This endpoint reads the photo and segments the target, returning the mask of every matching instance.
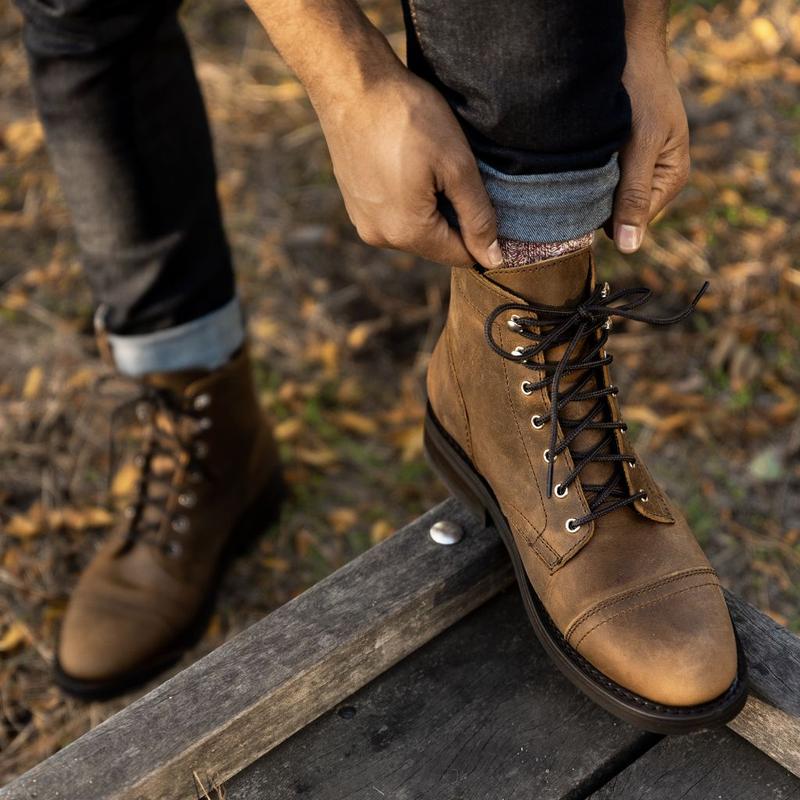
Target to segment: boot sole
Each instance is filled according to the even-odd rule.
[[[204,634],[213,611],[220,582],[225,571],[234,558],[247,552],[270,524],[277,520],[282,502],[288,491],[279,467],[261,493],[241,515],[222,552],[213,578],[212,587],[197,614],[186,629],[177,636],[168,650],[156,658],[129,671],[105,680],[85,680],[71,676],[62,668],[56,655],[53,667],[54,682],[66,694],[81,700],[97,700],[110,699],[140,686],[175,664]]]
[[[428,405],[424,427],[424,447],[430,464],[450,491],[488,525],[493,525],[500,535],[510,556],[516,578],[527,614],[538,639],[556,666],[575,686],[606,711],[638,728],[657,734],[680,734],[723,725],[738,714],[744,705],[747,695],[747,672],[745,658],[737,635],[738,670],[736,679],[724,693],[714,700],[696,706],[668,706],[656,703],[618,684],[594,667],[568,643],[545,609],[529,580],[508,523],[489,485],[477,471],[461,448],[443,428]]]

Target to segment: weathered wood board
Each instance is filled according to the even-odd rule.
[[[494,532],[485,530],[451,499],[162,685],[0,791],[0,800],[174,800],[197,797],[194,773],[221,783],[227,780],[445,630],[442,640],[462,635],[456,623],[511,582],[511,572],[501,542]],[[514,775],[539,776],[540,797],[584,796],[653,740],[614,721],[569,687],[544,660],[528,624],[517,610],[497,623],[512,644],[510,662],[524,678],[508,676],[499,687],[491,671],[502,673],[506,653],[489,648],[487,636],[474,631],[457,649],[472,656],[438,662],[440,688],[430,675],[413,673],[413,660],[403,664],[410,682],[398,687],[396,720],[413,712],[409,698],[434,711],[441,701],[433,730],[457,739],[459,731],[445,715],[451,662],[455,684],[463,683],[458,696],[481,722],[474,723],[474,738],[452,753],[434,742],[427,754],[418,749],[409,764],[429,768],[435,753],[445,758],[440,785],[470,770],[468,754],[514,780]],[[749,656],[756,696],[730,726],[782,765],[800,775],[800,640],[730,594],[728,600]],[[466,537],[453,548],[434,544],[427,535],[432,522],[450,518],[465,527]],[[539,761],[551,743],[583,743],[589,761],[554,759],[542,774]],[[395,758],[394,767],[414,787],[415,773],[393,748],[376,749],[376,765]],[[500,755],[519,732],[521,742],[537,741],[536,749],[520,750],[515,760],[503,762]],[[594,738],[600,719],[611,726],[597,751]],[[518,728],[498,729],[488,740],[483,734],[506,717]],[[501,692],[504,701],[496,708],[490,692]],[[573,777],[582,795],[568,795]],[[434,694],[426,700],[416,681]],[[405,725],[427,718],[411,715]],[[363,722],[357,713],[352,728]],[[488,794],[494,800],[503,800],[504,795]]]
[[[497,597],[236,776],[225,785],[226,800],[287,800],[301,797],[305,800],[529,800],[546,800],[584,796],[659,740],[657,736],[638,731],[605,713],[574,689],[551,665],[532,633],[515,590]]]
[[[493,532],[485,530],[452,499],[435,508],[379,546],[375,547],[157,688],[1,790],[1,800],[180,800],[196,797],[194,771],[208,772],[224,781],[488,599],[511,580],[511,571],[501,543]],[[432,523],[446,517],[464,526],[466,536],[455,548],[436,545],[427,534]]]
[[[666,738],[631,765],[614,777],[603,787],[591,796],[591,800],[694,800],[800,800],[800,781],[762,753],[728,730],[723,729],[689,736]]]

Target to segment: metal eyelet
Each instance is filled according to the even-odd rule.
[[[574,534],[578,532],[581,526],[577,524],[577,520],[574,518],[569,518],[565,524],[565,528],[568,533]]]
[[[603,330],[610,331],[612,327],[612,322],[611,318],[607,318],[609,319],[606,319],[602,326]]]
[[[212,427],[213,423],[212,419],[209,417],[204,417],[199,420],[198,424],[199,430],[203,431],[207,431]]]
[[[628,460],[630,461],[627,461],[627,464],[630,469],[635,469],[637,466],[636,462],[632,460]]]
[[[197,458],[202,459],[208,456],[208,446],[205,442],[199,441],[194,444],[194,453]]]
[[[532,394],[534,390],[532,385],[530,381],[524,380],[521,384],[521,390],[524,395],[528,396]]]
[[[511,351],[511,355],[515,357],[516,357],[522,356],[526,349],[525,347],[520,345],[516,347]]]
[[[564,486],[560,483],[554,487],[554,493],[557,498],[562,499],[567,496],[569,491],[569,487]]]
[[[183,552],[183,548],[178,542],[172,541],[168,541],[164,546],[164,551],[168,557],[176,558],[179,557]]]
[[[190,530],[191,526],[190,520],[186,516],[180,515],[171,520],[171,527],[176,533],[183,534],[187,533]]]
[[[142,469],[145,465],[147,460],[144,454],[140,453],[134,457],[133,461],[134,467]]]
[[[646,503],[649,501],[649,497],[647,493],[645,492],[642,497],[639,498],[642,503]]]
[[[202,393],[195,398],[193,402],[193,406],[195,410],[199,411],[207,409],[211,404],[212,399],[210,394],[206,393]]]
[[[511,330],[515,332],[519,332],[523,331],[523,327],[518,322],[520,318],[517,314],[511,316],[507,323],[507,327]]]
[[[152,408],[146,403],[137,403],[135,412],[137,420],[141,423],[146,423],[150,421],[152,417]]]
[[[606,281],[601,289],[600,296],[605,299],[610,293],[610,284]]]
[[[131,505],[127,505],[123,510],[123,517],[128,520],[132,520],[136,515],[137,511],[135,506]]]
[[[182,507],[187,508],[195,508],[197,501],[197,495],[193,492],[189,491],[180,494],[178,498],[178,502]]]
[[[551,458],[551,454],[549,449],[546,449],[543,454],[544,461],[548,464],[557,460],[558,456],[557,454]]]
[[[546,422],[538,415],[533,415],[530,420],[533,428],[538,430],[543,428]]]

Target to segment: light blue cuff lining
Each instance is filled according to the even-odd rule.
[[[208,314],[184,324],[147,334],[127,335],[110,334],[108,338],[118,372],[135,378],[153,372],[167,372],[191,369],[215,369],[226,363],[244,341],[245,331],[242,309],[237,297],[224,306]]]
[[[593,169],[559,173],[524,175],[505,174],[482,162],[478,163],[487,191],[496,211],[499,236],[520,241],[537,242],[565,241],[591,232],[601,227],[611,215],[614,194],[619,178],[618,155],[614,154],[606,165]]]

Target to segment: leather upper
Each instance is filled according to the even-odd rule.
[[[479,268],[453,269],[449,318],[432,356],[428,376],[429,401],[437,418],[491,487],[510,528],[532,585],[557,627],[576,650],[612,679],[647,698],[670,705],[693,705],[713,698],[726,690],[736,677],[737,659],[734,633],[718,580],[682,515],[655,483],[640,458],[623,466],[630,493],[646,491],[647,501],[624,507],[583,525],[573,534],[565,528],[566,520],[582,518],[590,509],[580,483],[587,479],[583,471],[564,497],[546,497],[548,427],[534,428],[530,419],[550,413],[550,400],[546,387],[527,395],[520,386],[532,376],[527,366],[501,357],[489,347],[484,328],[488,316],[500,305],[534,300],[542,304],[574,306],[593,287],[594,269],[589,249],[522,268],[504,268],[484,273]],[[507,326],[508,315],[501,314],[491,327],[495,342],[508,352],[526,341]],[[554,462],[556,483],[573,469],[569,449]],[[614,433],[621,452],[635,455],[625,432]],[[620,419],[616,396],[611,398],[612,412]],[[611,384],[607,366],[603,381]]]

